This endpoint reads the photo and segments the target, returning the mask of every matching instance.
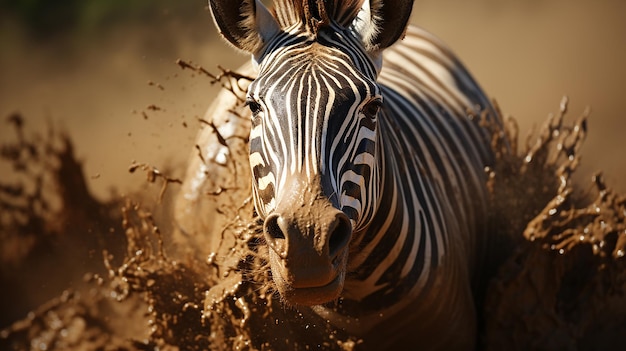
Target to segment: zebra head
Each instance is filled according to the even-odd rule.
[[[412,1],[350,0],[286,0],[274,1],[274,11],[270,12],[259,0],[210,0],[211,11],[222,36],[236,47],[252,54],[259,70],[258,78],[248,88],[248,103],[252,117],[250,140],[250,161],[253,177],[253,192],[257,211],[264,220],[264,236],[269,248],[269,258],[273,279],[282,298],[288,304],[316,305],[337,299],[343,289],[351,239],[367,227],[376,208],[380,184],[379,165],[377,158],[377,124],[383,101],[380,87],[375,83],[382,64],[382,50],[403,36],[411,10]]]

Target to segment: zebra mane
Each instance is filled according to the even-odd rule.
[[[329,26],[333,21],[338,24],[344,27],[351,26],[353,22],[359,15],[366,0],[274,0],[274,16],[282,28],[288,27],[300,23],[304,24],[308,27],[312,34],[316,35],[320,28]],[[372,7],[371,16],[372,20],[377,18],[377,10],[381,5],[381,0],[370,0]],[[374,36],[376,31],[372,28],[369,32],[362,36],[366,47],[369,40]],[[377,21],[371,21],[375,25]]]

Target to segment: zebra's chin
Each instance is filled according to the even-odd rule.
[[[296,287],[297,285],[287,283],[281,276],[278,280],[274,275],[274,281],[280,294],[282,300],[284,304],[294,306],[300,305],[305,306],[312,306],[324,304],[338,299],[343,289],[345,274],[343,273],[337,274],[335,278],[325,285],[317,286]]]
[[[273,281],[283,303],[288,306],[314,306],[337,300],[342,292],[344,287],[347,266],[348,250],[346,249],[336,255],[335,260],[329,261],[318,256],[315,260],[302,254],[295,257],[282,258],[271,251],[269,258]]]

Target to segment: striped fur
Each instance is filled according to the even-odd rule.
[[[304,171],[312,179],[319,173],[328,178],[329,186],[325,191],[336,206],[348,214],[358,235],[353,237],[349,267],[351,275],[346,283],[344,297],[352,294],[374,312],[394,304],[412,291],[423,289],[417,282],[428,282],[430,270],[438,266],[446,252],[446,235],[459,236],[469,243],[471,236],[481,229],[479,225],[486,212],[483,169],[492,162],[486,136],[476,121],[467,118],[468,113],[476,116],[486,109],[493,113],[490,103],[457,60],[430,35],[415,27],[410,27],[408,35],[400,45],[390,48],[385,54],[385,65],[375,85],[376,67],[363,53],[359,54],[355,42],[334,32],[320,35],[315,41],[286,32],[260,66],[259,78],[251,84],[250,93],[254,98],[278,96],[276,104],[269,104],[263,118],[255,117],[250,139],[256,208],[263,217],[274,210],[276,195],[289,178]],[[357,113],[360,105],[371,98],[384,99],[384,107],[375,124]],[[339,66],[338,58],[350,65]],[[426,255],[431,261],[420,262]],[[353,103],[338,106],[347,100]],[[340,47],[337,52],[328,47]]]
[[[492,163],[488,137],[475,118],[485,111],[490,118],[497,118],[488,99],[454,55],[434,37],[418,27],[409,27],[404,40],[384,51],[382,71],[376,54],[354,24],[358,11],[333,6],[340,2],[330,1],[330,13],[305,7],[313,3],[281,0],[274,13],[281,31],[265,44],[261,53],[255,53],[259,66],[258,78],[248,87],[249,103],[253,112],[250,139],[250,163],[253,175],[253,190],[256,208],[262,218],[267,218],[292,197],[294,179],[316,191],[314,198],[322,197],[348,217],[352,226],[343,290],[337,301],[313,307],[315,312],[341,328],[362,335],[388,319],[399,325],[411,325],[418,330],[403,337],[430,337],[435,329],[443,339],[441,347],[473,347],[475,316],[471,291],[485,239],[487,208],[484,168]],[[318,18],[323,25],[312,28],[310,18]],[[380,338],[391,340],[398,335],[390,333]],[[423,344],[435,348],[437,342]],[[409,307],[412,314],[402,313]]]

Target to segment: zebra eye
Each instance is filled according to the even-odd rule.
[[[259,114],[262,110],[261,105],[257,102],[251,98],[248,98],[246,102],[246,104],[251,111],[253,115],[255,115]]]
[[[382,104],[381,100],[376,99],[369,102],[365,105],[362,109],[363,114],[372,119],[374,119],[380,110],[382,105]]]

